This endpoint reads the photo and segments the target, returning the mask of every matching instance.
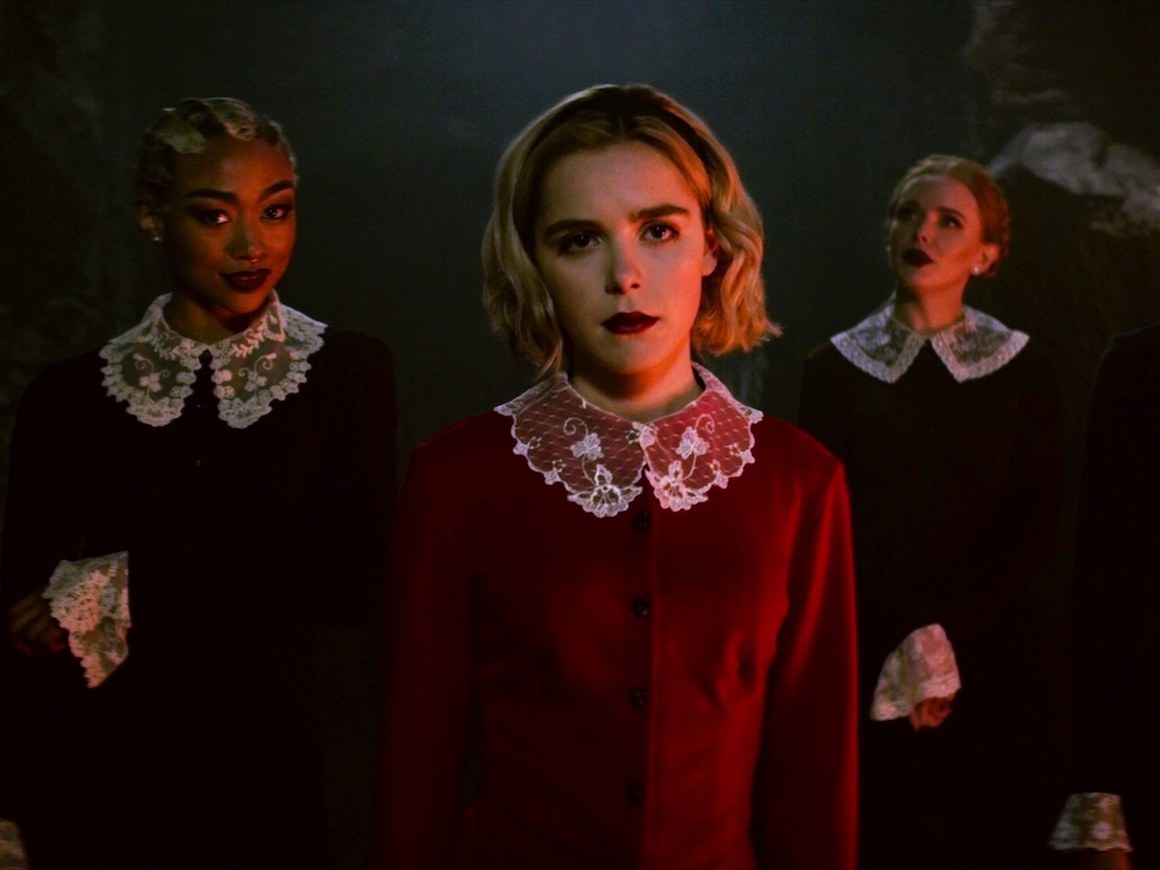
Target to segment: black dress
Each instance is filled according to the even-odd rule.
[[[5,606],[46,582],[58,561],[129,551],[130,655],[103,683],[89,690],[73,655],[6,656],[3,692],[7,727],[0,815],[19,822],[36,870],[55,867],[328,867],[317,696],[310,661],[315,630],[326,623],[368,619],[374,613],[394,492],[395,395],[392,362],[385,344],[359,332],[327,331],[299,388],[246,428],[233,428],[220,419],[209,367],[203,364],[179,417],[163,426],[145,425],[102,387],[102,359],[95,353],[49,367],[30,386],[21,404],[15,435],[0,592]]]
[[[1117,336],[1101,364],[1092,400],[1077,536],[1075,635],[1075,771],[1070,790],[1120,795],[1135,868],[1160,868],[1160,832],[1155,821],[1160,815],[1160,756],[1155,735],[1160,731],[1160,697],[1156,690],[1156,675],[1160,660],[1156,629],[1160,613],[1160,571],[1153,548],[1160,525],[1160,350],[1160,324]]]
[[[1049,802],[1032,797],[1036,735],[1029,726],[1042,676],[1037,661],[1038,634],[1033,604],[1036,574],[1052,559],[1057,549],[1060,499],[1063,490],[1061,412],[1051,367],[1034,343],[1004,345],[1005,327],[974,311],[967,315],[985,331],[946,332],[942,352],[887,318],[884,309],[876,316],[893,334],[870,335],[872,344],[898,351],[904,339],[914,358],[898,360],[887,381],[856,366],[831,342],[811,352],[804,369],[800,423],[845,462],[852,502],[858,603],[862,718],[862,866],[980,867],[997,858],[1042,854],[1051,825]],[[913,630],[935,623],[941,624],[953,648],[962,683],[949,718],[938,728],[914,732],[906,719],[871,722],[868,711],[882,664]],[[956,379],[945,359],[950,347],[965,354]],[[991,349],[978,335],[994,338]]]

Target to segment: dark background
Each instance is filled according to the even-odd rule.
[[[704,116],[732,153],[766,221],[768,310],[786,333],[749,357],[713,363],[750,405],[793,419],[801,363],[809,349],[869,313],[891,290],[881,238],[885,203],[895,179],[916,159],[931,152],[961,153],[987,163],[1035,123],[1085,121],[1139,150],[1155,179],[1156,210],[1125,232],[1093,230],[1092,215],[1118,209],[1117,198],[1066,191],[1013,164],[1001,172],[1014,215],[1014,250],[1003,276],[969,299],[1043,342],[1056,354],[1069,413],[1072,475],[1077,468],[1087,394],[1101,349],[1111,333],[1160,317],[1160,5],[1148,0],[844,0],[327,0],[0,0],[0,493],[6,476],[8,435],[21,389],[44,363],[88,350],[137,321],[148,301],[167,289],[159,258],[131,220],[131,165],[137,137],[161,109],[187,96],[238,96],[283,123],[300,160],[299,244],[280,292],[287,303],[334,325],[361,327],[385,339],[396,352],[400,385],[400,467],[414,443],[462,416],[485,410],[525,389],[532,376],[487,329],[480,301],[479,242],[489,209],[493,168],[506,143],[529,119],[567,94],[599,82],[650,82]],[[1040,586],[1055,680],[1067,670],[1067,557]],[[345,848],[357,854],[357,829]]]
[[[536,114],[567,94],[598,82],[650,82],[701,113],[731,150],[767,224],[768,308],[786,335],[744,364],[746,399],[778,415],[794,414],[799,365],[807,349],[872,308],[890,289],[879,239],[883,204],[894,178],[917,157],[934,150],[962,151],[968,139],[967,75],[961,56],[971,25],[971,6],[963,2],[611,2],[607,0],[403,0],[399,2],[248,0],[244,2],[3,2],[1,140],[4,149],[0,337],[17,339],[2,354],[13,367],[0,400],[6,418],[22,380],[49,358],[79,352],[136,321],[146,302],[165,289],[158,262],[131,220],[131,164],[136,138],[160,110],[186,96],[233,95],[281,121],[298,154],[301,176],[299,247],[280,290],[287,303],[331,324],[362,327],[385,339],[397,353],[402,397],[401,450],[458,418],[488,408],[524,389],[531,376],[488,331],[480,303],[479,241],[489,210],[493,168],[507,141]]]

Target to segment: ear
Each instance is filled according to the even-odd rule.
[[[996,244],[985,244],[981,246],[980,252],[972,271],[976,275],[986,275],[991,266],[997,261],[999,254],[999,246]]]
[[[164,237],[164,222],[160,213],[155,207],[145,202],[139,202],[134,205],[137,224],[143,233],[154,241],[160,242]]]
[[[719,246],[712,229],[706,229],[705,236],[705,249],[703,257],[702,270],[702,276],[707,277],[713,273],[717,267],[719,256]]]

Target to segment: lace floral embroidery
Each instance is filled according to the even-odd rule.
[[[701,366],[694,366],[706,389],[700,396],[680,411],[646,424],[625,419],[592,406],[571,387],[563,374],[541,383],[495,410],[512,418],[513,451],[526,459],[530,468],[542,474],[547,484],[562,483],[568,499],[599,518],[622,513],[643,490],[639,484],[642,469],[662,508],[674,511],[685,510],[706,500],[711,487],[725,488],[730,479],[740,476],[746,464],[753,462],[751,425],[762,418],[761,412],[738,403],[717,378]]]
[[[1118,795],[1103,793],[1082,793],[1069,796],[1048,844],[1054,849],[1064,851],[1091,849],[1102,851],[1117,849],[1132,850],[1128,838],[1120,799]]]
[[[308,358],[322,346],[325,325],[281,304],[274,293],[264,311],[245,331],[215,344],[205,344],[175,333],[164,320],[164,309],[171,297],[166,294],[153,302],[141,323],[108,343],[99,353],[106,363],[103,369],[104,383],[109,395],[128,404],[128,412],[147,425],[164,426],[181,416],[186,399],[191,395],[203,352],[208,351],[219,417],[233,428],[246,428],[271,411],[272,402],[283,400],[298,391],[310,367]]]
[[[0,870],[27,870],[28,866],[26,853],[17,826],[9,820],[0,819]]]
[[[909,369],[925,343],[929,342],[952,376],[960,383],[985,376],[1002,368],[1022,350],[1028,340],[1027,334],[1007,327],[995,318],[964,305],[964,315],[959,321],[929,336],[914,332],[892,316],[893,299],[883,307],[851,329],[833,336],[832,343],[845,358],[861,370],[881,381],[894,384]]]
[[[960,689],[961,684],[953,649],[941,625],[936,623],[912,631],[886,659],[877,682],[870,713],[872,719],[881,721],[907,717],[915,706],[925,699],[952,696]]]
[[[128,552],[119,553],[76,561],[60,561],[49,581],[44,597],[49,600],[51,614],[67,632],[71,651],[81,662],[89,688],[98,687],[128,656],[127,638],[130,622],[128,591]]]

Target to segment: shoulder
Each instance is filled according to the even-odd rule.
[[[55,402],[75,400],[90,397],[101,398],[105,393],[102,383],[103,360],[99,357],[99,351],[95,349],[79,356],[51,363],[39,371],[30,382],[24,392],[23,404],[35,404],[41,402]]]
[[[1126,408],[1137,405],[1141,411],[1151,409],[1160,390],[1160,322],[1117,335],[1113,338],[1100,363],[1095,385],[1093,401],[1104,405],[1119,402]]]
[[[766,416],[753,426],[754,443],[754,457],[758,467],[765,466],[767,472],[822,484],[843,475],[843,464],[817,439],[802,429],[781,419]]]
[[[1104,356],[1103,366],[1132,367],[1155,369],[1160,368],[1160,323],[1154,323],[1114,336]]]
[[[393,354],[388,346],[384,342],[368,333],[352,329],[328,328],[323,334],[323,346],[310,358],[313,365],[324,366],[329,369],[338,369],[360,372],[393,372],[394,368]]]
[[[805,359],[803,369],[803,381],[808,384],[853,378],[863,373],[844,356],[834,344],[831,338],[811,349]]]
[[[440,470],[453,474],[470,469],[477,471],[492,467],[497,458],[513,454],[515,442],[511,435],[511,419],[492,410],[457,422],[419,443],[412,452],[412,466],[424,469],[429,473],[435,473]]]
[[[806,355],[806,364],[814,366],[825,366],[840,363],[849,364],[835,346],[832,339],[828,339],[815,347]]]

